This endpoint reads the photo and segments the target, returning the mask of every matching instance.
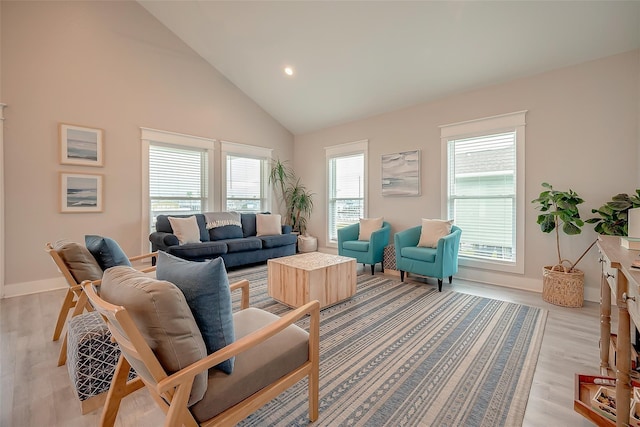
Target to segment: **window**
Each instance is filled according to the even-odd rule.
[[[524,111],[501,116],[444,126],[441,129],[444,146],[445,177],[443,194],[446,198],[443,204],[446,210],[445,215],[462,229],[461,245],[459,254],[461,265],[473,266],[520,273],[524,272],[523,258],[524,182]]]
[[[223,205],[227,211],[248,212],[261,212],[270,210],[270,201],[268,187],[268,168],[272,150],[253,146],[222,141],[222,146],[224,169],[223,175],[225,184],[223,190]]]
[[[156,217],[160,214],[192,214],[206,211],[212,208],[211,194],[212,186],[212,171],[214,144],[214,140],[192,136],[142,128],[143,158],[143,191],[146,196],[143,211],[143,220],[149,224],[149,229],[143,231],[144,237],[143,242],[148,242],[148,233],[154,231]]]
[[[368,142],[365,140],[326,148],[328,183],[328,225],[327,223],[329,245],[333,246],[337,245],[337,230],[349,224],[357,223],[366,213],[366,191],[367,187],[366,178],[367,152]]]

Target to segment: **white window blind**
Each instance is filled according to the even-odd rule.
[[[330,157],[328,162],[329,180],[328,215],[329,221],[329,241],[337,241],[337,230],[347,225],[356,223],[364,216],[365,196],[365,157],[364,153]]]
[[[264,160],[259,158],[243,157],[235,155],[226,155],[226,211],[251,212],[257,212],[266,210],[265,204],[264,185],[263,179],[264,173]]]
[[[478,258],[515,262],[516,256],[516,153],[516,132],[512,131],[448,141],[448,214],[463,231],[461,239],[460,255]]]
[[[149,181],[150,215],[152,222],[152,228],[155,223],[155,219],[158,214],[189,214],[202,212],[206,206],[208,195],[207,183],[208,179],[207,150],[200,148],[189,148],[164,144],[151,143],[149,147]]]

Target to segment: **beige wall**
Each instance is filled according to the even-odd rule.
[[[2,44],[1,100],[9,105],[5,112],[6,254],[6,295],[17,293],[16,287],[36,289],[47,279],[60,276],[43,249],[45,242],[65,238],[83,242],[84,234],[102,234],[116,239],[128,254],[138,254],[141,247],[141,169],[140,126],[274,148],[274,154],[284,159],[293,158],[293,136],[284,128],[197,55],[135,2],[20,2],[3,1],[1,22]],[[72,123],[105,129],[105,167],[97,168],[59,165],[58,158],[58,122]],[[60,214],[58,210],[58,175],[60,171],[101,173],[105,175],[105,212],[98,214]]]
[[[622,192],[633,192],[638,185],[639,106],[640,50],[599,60],[474,91],[309,134],[296,136],[294,164],[304,183],[319,196],[314,203],[314,212],[309,225],[310,233],[318,235],[320,247],[326,244],[325,163],[316,159],[324,159],[324,147],[364,139],[369,139],[369,167],[368,215],[383,216],[393,225],[393,233],[418,223],[421,218],[441,217],[441,146],[439,125],[523,110],[527,110],[526,145],[526,162],[525,275],[491,274],[481,270],[461,269],[460,276],[529,289],[541,289],[541,267],[555,262],[554,236],[541,233],[536,222],[537,213],[530,201],[538,196],[543,181],[549,182],[559,189],[572,188],[586,200],[581,215],[589,218],[591,208],[598,207],[613,195]],[[382,197],[380,187],[380,156],[384,154],[421,148],[421,181],[422,195],[418,197]],[[596,236],[588,224],[581,236],[562,238],[563,256],[575,260]],[[598,268],[594,248],[579,266],[587,272],[588,298],[598,299]]]

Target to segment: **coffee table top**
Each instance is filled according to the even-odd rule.
[[[267,263],[276,263],[304,270],[313,270],[327,267],[349,262],[355,262],[355,258],[346,257],[318,252],[309,252],[283,257],[269,259]]]

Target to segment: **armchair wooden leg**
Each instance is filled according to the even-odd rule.
[[[440,293],[442,290],[442,284],[443,280],[441,279],[437,279],[438,281],[438,289]]]
[[[144,386],[144,384],[139,377],[127,383],[128,376],[131,366],[121,353],[112,380],[111,385],[108,391],[100,422],[100,427],[111,427],[114,425],[121,401],[126,396]]]
[[[374,275],[375,268],[375,264],[371,264],[371,274]]]
[[[404,282],[404,276],[405,272],[401,270],[400,272],[401,282]]]
[[[69,313],[70,309],[75,306],[74,296],[75,296],[74,292],[69,288],[66,294],[61,308],[59,313],[54,332],[53,337],[53,341],[57,341],[60,337],[63,328]]]
[[[381,264],[381,272],[384,273],[384,265],[382,261]]]

